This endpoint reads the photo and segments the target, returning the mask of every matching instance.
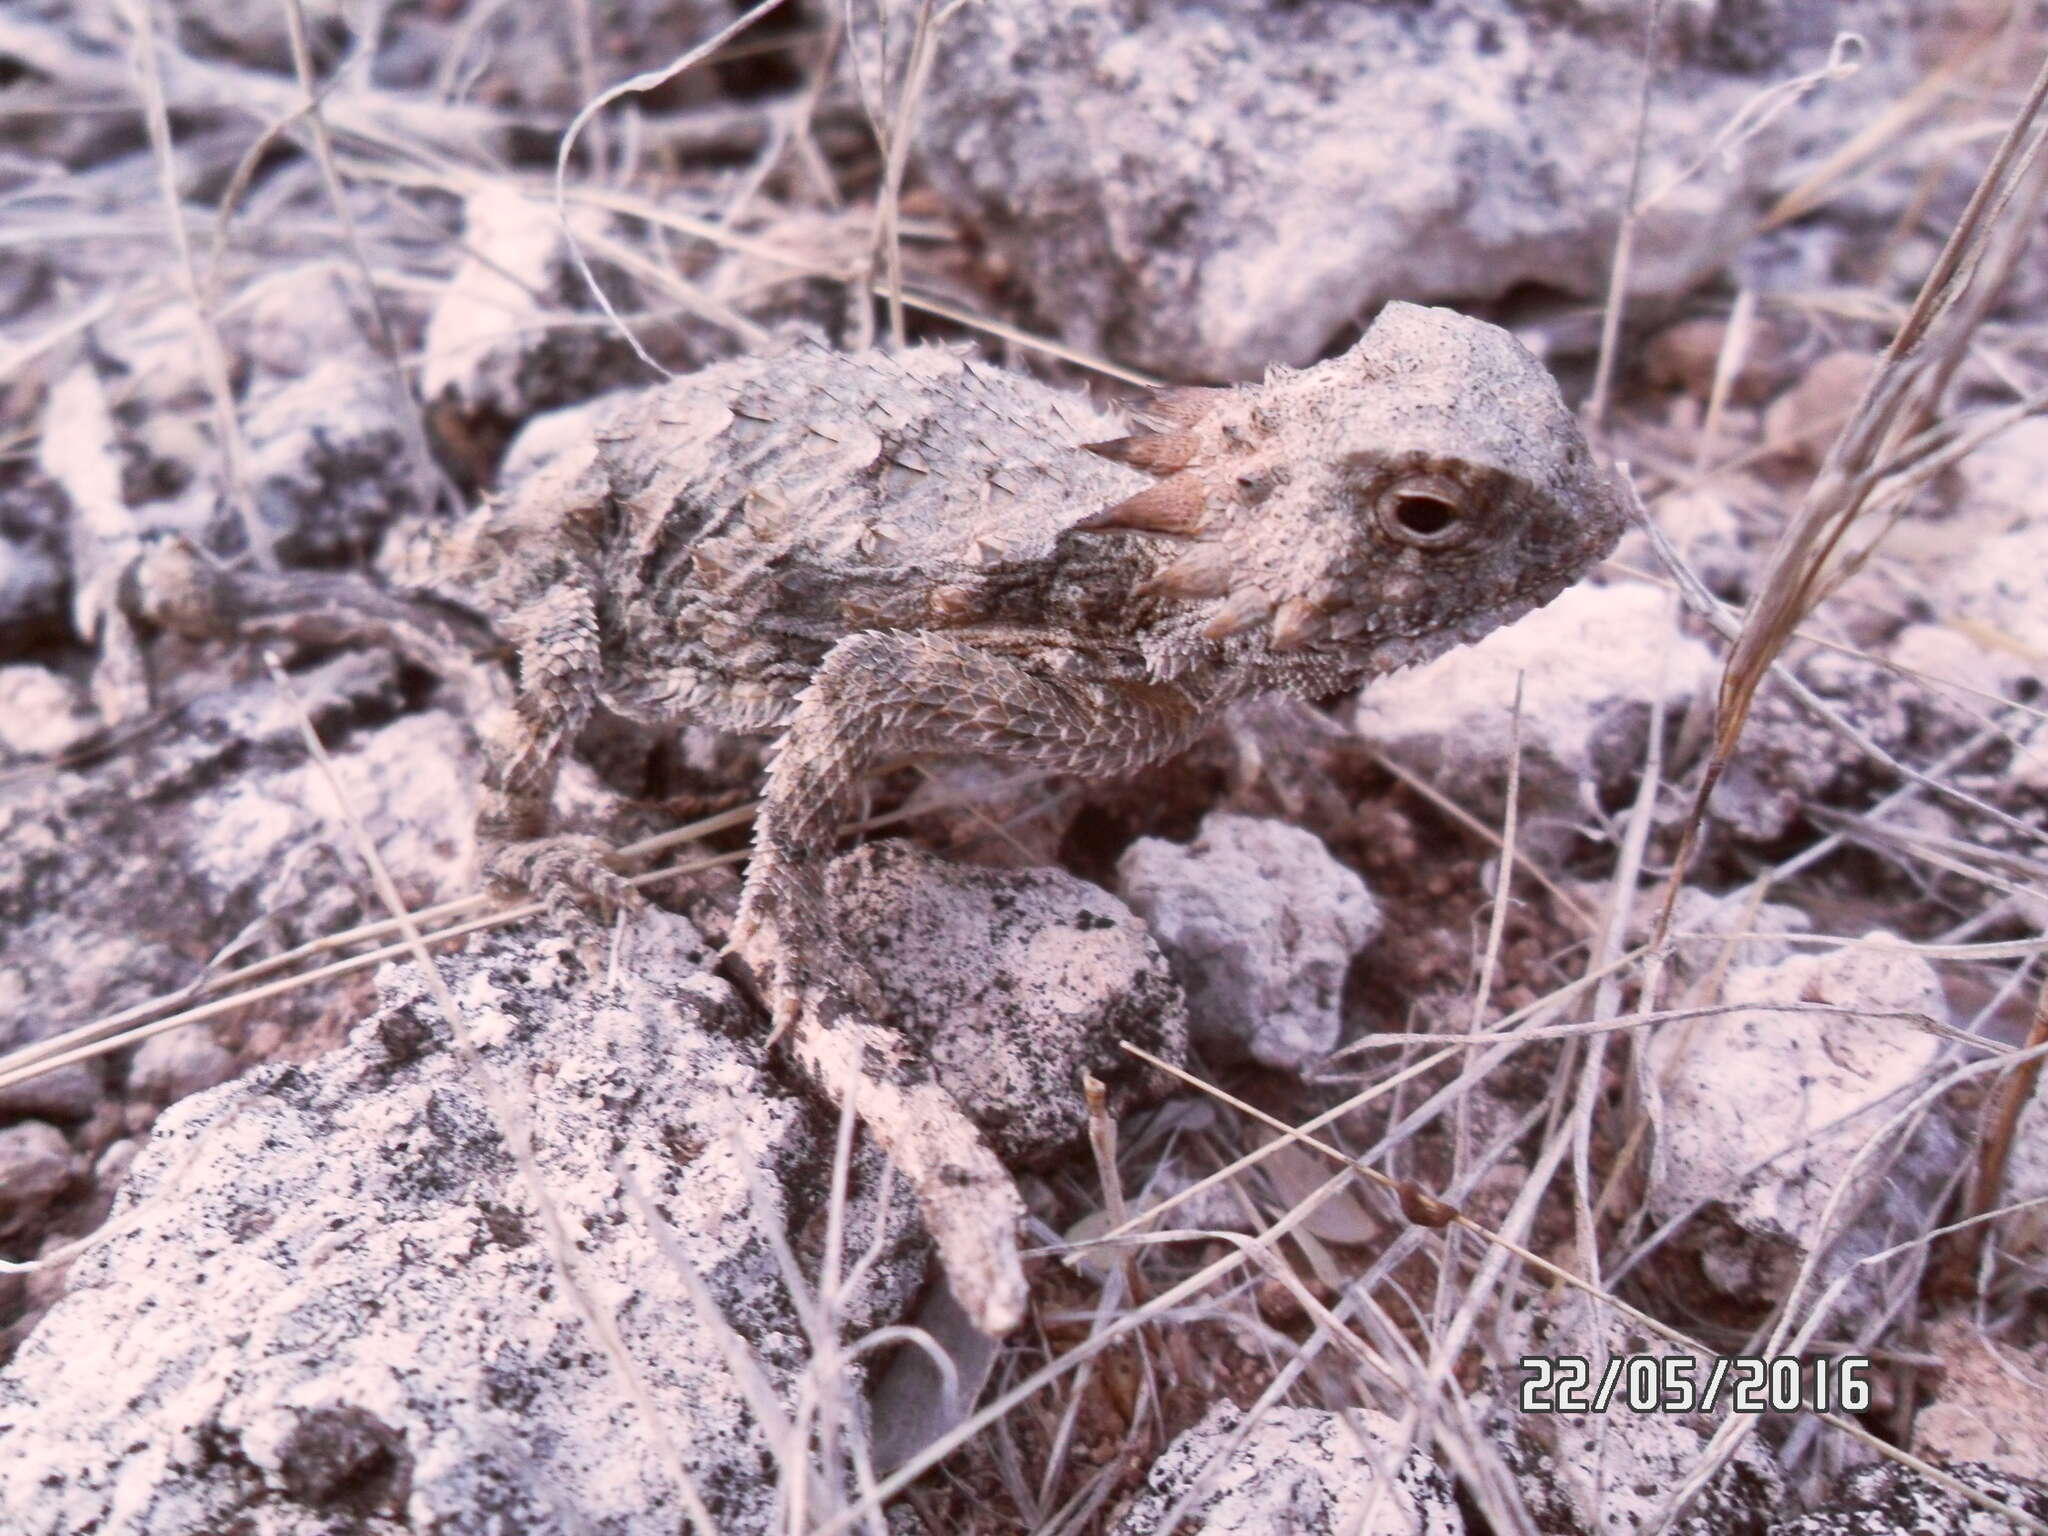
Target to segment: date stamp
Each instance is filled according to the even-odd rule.
[[[1521,1356],[1520,1409],[1532,1413],[1604,1413],[1617,1408],[1643,1413],[1709,1413],[1722,1408],[1734,1413],[1865,1411],[1871,1402],[1870,1361],[1864,1356],[1703,1357],[1676,1353],[1609,1356],[1603,1363],[1581,1356]]]

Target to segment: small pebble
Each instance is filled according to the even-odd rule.
[[[130,1066],[128,1082],[131,1093],[164,1106],[228,1080],[237,1071],[234,1057],[201,1029],[185,1027],[152,1037],[138,1048]]]

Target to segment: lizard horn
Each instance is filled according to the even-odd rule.
[[[1236,557],[1220,545],[1202,545],[1160,570],[1137,589],[1138,596],[1161,595],[1176,599],[1202,599],[1222,596],[1229,591],[1237,563]]]
[[[1225,639],[1255,625],[1273,611],[1273,598],[1259,587],[1244,587],[1233,591],[1203,629],[1203,638],[1211,640]]]
[[[1218,403],[1234,392],[1227,388],[1180,386],[1160,389],[1140,409],[1141,417],[1166,429],[1185,428],[1200,420]]]
[[[1289,652],[1300,649],[1326,629],[1326,613],[1321,605],[1306,597],[1296,596],[1282,601],[1273,615],[1271,641],[1274,651]]]
[[[1206,516],[1206,495],[1200,483],[1191,475],[1176,475],[1079,521],[1075,526],[1087,530],[1121,529],[1152,532],[1188,537],[1200,531]]]
[[[1187,467],[1197,455],[1200,445],[1198,437],[1190,432],[1146,432],[1101,442],[1082,445],[1086,450],[1104,458],[1150,474],[1163,476],[1173,474]]]

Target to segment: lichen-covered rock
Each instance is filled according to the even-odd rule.
[[[1158,1076],[1117,1047],[1125,1039],[1177,1064],[1186,1056],[1186,1013],[1179,985],[1144,926],[1116,897],[1063,871],[973,870],[894,841],[870,844],[834,862],[827,879],[840,930],[873,976],[888,1018],[921,1043],[941,1083],[1009,1162],[1038,1162],[1071,1147],[1088,1122],[1080,1075],[1090,1073],[1110,1086],[1118,1113],[1159,1092]]]
[[[1964,1500],[1894,1462],[1882,1461],[1853,1470],[1842,1478],[1835,1498],[1823,1509],[1770,1526],[1769,1536],[1973,1536],[2009,1536],[2013,1522]],[[1966,1462],[1941,1468],[1968,1486],[2039,1520],[2048,1520],[2048,1487]]]
[[[1245,378],[1271,363],[1307,364],[1385,298],[1492,297],[1529,283],[1592,298],[1604,290],[1630,178],[1643,70],[1641,17],[1609,4],[1267,5],[1254,0],[1093,0],[1085,5],[989,0],[950,16],[917,144],[939,192],[983,232],[1067,339],[1167,374]],[[1854,130],[1858,108],[1907,76],[1905,36],[1886,4],[1667,7],[1647,136],[1632,281],[1642,293],[1676,294],[1727,261],[1791,155]],[[1766,84],[1825,65],[1838,27],[1862,31],[1869,61],[1858,77],[1817,91],[1725,156],[1708,148]]]
[[[411,409],[385,365],[366,346],[318,361],[304,377],[254,389],[244,420],[251,494],[281,561],[322,565],[365,558],[385,528],[404,515],[425,510],[423,469],[398,413]]]
[[[1466,1528],[1448,1477],[1421,1452],[1407,1452],[1388,1481],[1383,1470],[1401,1443],[1400,1425],[1384,1414],[1362,1410],[1340,1413],[1304,1408],[1269,1408],[1234,1451],[1224,1453],[1243,1425],[1244,1414],[1228,1401],[1219,1401],[1156,1460],[1147,1478],[1147,1488],[1114,1529],[1114,1536],[1165,1536],[1164,1517],[1199,1479],[1205,1486],[1176,1530],[1195,1536],[1266,1536],[1279,1532],[1321,1536],[1462,1536]]]
[[[577,1286],[614,1319],[659,1427],[650,1425],[578,1306],[493,1113],[414,967],[386,970],[382,1005],[339,1050],[306,1067],[272,1067],[171,1109],[128,1177],[114,1230],[75,1265],[71,1286],[0,1377],[0,1501],[11,1530],[69,1536],[95,1528],[137,1536],[333,1536],[339,1532],[678,1529],[684,1521],[663,1442],[686,1464],[724,1532],[780,1529],[774,1464],[718,1334],[730,1327],[787,1412],[809,1349],[765,1228],[801,1233],[826,1196],[830,1128],[767,1078],[738,1000],[708,969],[714,955],[686,921],[657,911],[621,933],[631,964],[591,969],[569,938],[511,929],[437,961],[501,1097],[525,1115],[540,1176],[563,1219]],[[840,1305],[842,1327],[856,1333],[895,1316],[924,1267],[899,1194],[875,1264]],[[873,1235],[879,1159],[857,1166],[846,1241],[857,1256]],[[721,1317],[698,1315],[676,1257],[693,1267]],[[624,1187],[629,1176],[669,1230],[664,1245]]]
[[[1521,682],[1521,791],[1524,816],[1571,816],[1590,794],[1627,785],[1640,769],[1653,705],[1660,697],[1674,721],[1715,676],[1713,653],[1679,628],[1677,605],[1669,595],[1643,584],[1575,587],[1521,622],[1418,669],[1381,680],[1361,696],[1354,719],[1360,733],[1432,780],[1465,807],[1486,810],[1503,804],[1510,761],[1516,680]],[[1544,827],[1524,822],[1530,834],[1541,838]]]
[[[1675,1240],[1715,1288],[1739,1302],[1786,1295],[1800,1262],[1820,1251],[1817,1277],[1823,1285],[1867,1254],[1924,1230],[1962,1152],[1956,1136],[1937,1112],[1926,1116],[1905,1135],[1883,1128],[1928,1081],[1942,1041],[1914,1024],[1914,1016],[1947,1020],[1940,982],[1927,962],[1877,932],[1851,947],[1730,970],[1719,1000],[1738,1007],[1733,1013],[1660,1024],[1639,1049],[1637,1083],[1654,1133],[1646,1207],[1659,1221],[1687,1213],[1694,1218]],[[1841,1304],[1851,1310],[1868,1304],[1877,1280],[1859,1275]]]
[[[1281,1070],[1296,1070],[1334,1048],[1340,1031],[1343,984],[1350,963],[1378,931],[1381,914],[1362,878],[1335,859],[1315,835],[1282,822],[1219,812],[1206,816],[1194,841],[1186,846],[1148,837],[1133,844],[1118,861],[1119,888],[1168,954],[1188,994],[1189,1020],[1197,1041],[1226,1059],[1246,1057]]]

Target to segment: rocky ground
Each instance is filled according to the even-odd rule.
[[[1977,215],[1965,210],[2048,45],[2036,8],[1759,5],[1588,5],[826,4],[788,0],[698,62],[574,121],[604,87],[668,66],[743,12],[723,4],[26,4],[0,15],[0,792],[0,1536],[714,1531],[1958,1533],[2048,1527],[2048,1114],[2027,1077],[2048,1047],[2040,958],[2048,914],[2048,443],[2040,161]],[[874,829],[831,873],[842,928],[1027,1194],[1033,1315],[1005,1342],[979,1336],[937,1285],[912,1203],[856,1128],[802,1095],[721,956],[763,743],[594,721],[557,799],[564,825],[623,842],[684,828],[654,910],[608,929],[501,912],[478,892],[476,725],[498,664],[403,644],[187,638],[138,620],[125,585],[137,556],[178,537],[245,569],[404,582],[430,528],[512,481],[595,395],[804,335],[841,347],[946,338],[1120,408],[1144,381],[1223,382],[1333,354],[1390,297],[1451,303],[1509,326],[1555,369],[1649,517],[1594,577],[1510,630],[1348,699],[1253,702],[1142,783],[1087,784],[956,762],[905,766],[873,785]],[[1880,463],[1890,501],[1853,523],[1824,598],[1784,631],[1697,825],[1740,614],[1764,609],[1780,533],[1843,468],[1828,450],[1903,373],[1881,357],[1956,226],[1989,231]],[[1681,1361],[1796,1359],[1803,1401],[1665,1414],[1620,1391],[1602,1413],[1526,1401],[1531,1359]],[[379,898],[365,848],[424,931],[431,970]]]

